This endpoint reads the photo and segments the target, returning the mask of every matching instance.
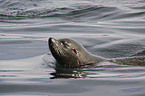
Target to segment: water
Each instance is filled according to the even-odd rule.
[[[118,58],[122,57],[145,56],[145,0],[78,0],[60,0],[62,1],[54,0],[0,0],[0,95],[4,96],[8,96],[12,95],[17,96],[26,96],[24,95],[33,96],[37,95],[56,96],[95,96],[93,95],[102,96],[144,96],[145,86],[145,67],[141,66],[121,65],[107,62],[103,62],[94,67],[90,68],[86,68],[81,70],[76,70],[70,71],[62,69],[56,70],[54,66],[55,61],[50,53],[47,45],[47,41],[49,37],[53,37],[57,39],[62,38],[70,38],[75,40],[80,43],[90,52],[95,55],[101,56],[105,58]]]

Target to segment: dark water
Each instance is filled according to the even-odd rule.
[[[66,70],[60,75],[59,71],[54,69],[54,64],[55,62],[49,50],[48,51],[47,41],[49,37],[53,37],[57,39],[62,38],[71,38],[81,43],[87,50],[95,55],[101,56],[105,58],[131,57],[134,56],[145,56],[145,0],[76,0],[71,1],[69,0],[0,0],[0,95],[4,96],[8,96],[12,95],[17,96],[22,96],[26,95],[31,96],[39,95],[54,96],[122,96],[145,96],[145,67],[141,66],[121,65],[107,62],[103,62],[96,66],[97,67],[82,69],[84,70],[76,70],[72,72]]]

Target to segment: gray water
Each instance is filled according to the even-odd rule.
[[[106,58],[119,58],[123,57],[144,56],[145,54],[145,0],[70,0],[4,0],[0,0],[0,95],[5,96],[26,96],[24,95],[33,96],[37,95],[42,96],[110,96],[145,96],[145,67],[141,66],[124,65],[114,64],[116,63],[103,62],[94,67],[80,70],[74,70],[71,72],[67,70],[63,69],[64,73],[59,73],[59,71],[55,69],[55,61],[50,52],[48,48],[47,41],[49,37],[53,37],[57,39],[64,38],[70,38],[75,40],[80,43],[90,52],[95,55],[100,56]]]

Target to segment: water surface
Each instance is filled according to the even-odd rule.
[[[60,71],[55,69],[55,61],[50,52],[47,45],[47,41],[49,37],[53,37],[57,39],[64,38],[70,38],[75,40],[80,43],[90,52],[95,55],[103,57],[107,59],[110,58],[117,58],[139,56],[144,56],[145,54],[145,9],[145,1],[143,0],[73,0],[74,1],[66,0],[60,1],[56,0],[0,0],[0,95],[5,96],[15,95],[16,96],[22,96],[26,95],[33,96],[37,95],[56,96],[77,96],[95,96],[93,95],[102,96],[144,96],[145,86],[145,67],[143,66],[122,65],[109,62],[103,62],[94,67],[90,68],[85,68],[81,70],[75,70],[71,71],[65,70],[61,73],[59,73]]]

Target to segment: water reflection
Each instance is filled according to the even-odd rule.
[[[82,70],[76,71],[75,69],[75,71],[70,69],[60,68],[55,68],[55,72],[50,74],[54,76],[50,78],[53,79],[65,78],[69,79],[70,78],[77,78],[75,79],[80,78],[86,78],[87,77],[86,72],[80,71]]]

